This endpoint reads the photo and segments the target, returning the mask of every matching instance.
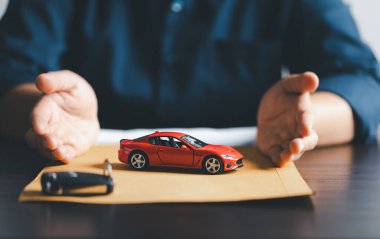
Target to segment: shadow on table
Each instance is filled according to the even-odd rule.
[[[192,203],[158,203],[136,204],[86,204],[67,202],[62,202],[48,201],[44,202],[40,201],[29,201],[24,203],[32,204],[61,205],[71,205],[72,208],[77,206],[82,207],[86,206],[87,207],[140,207],[164,207],[168,206],[173,207],[184,207],[182,206],[191,207],[231,207],[249,207],[251,206],[256,207],[276,209],[294,209],[313,210],[314,208],[313,202],[309,196],[301,196],[303,197],[283,198],[274,199],[256,200],[251,200],[236,202],[214,202]],[[34,190],[27,193],[31,196],[41,195],[41,191]]]
[[[115,170],[121,170],[137,172],[152,172],[173,173],[194,174],[203,174],[207,175],[200,169],[186,168],[174,167],[154,166],[148,167],[147,169],[139,170],[134,169],[129,165],[122,163],[112,163],[112,169]],[[93,167],[100,168],[98,169],[103,169],[103,164],[94,164]],[[222,174],[232,174],[238,172],[236,171],[227,171]]]

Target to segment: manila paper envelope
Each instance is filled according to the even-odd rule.
[[[71,164],[47,167],[30,183],[24,189],[19,198],[19,202],[36,201],[48,201],[93,204],[129,204],[152,203],[230,202],[237,201],[280,198],[312,195],[312,191],[303,179],[292,162],[283,168],[275,168],[269,160],[261,155],[253,147],[236,147],[244,156],[244,167],[218,175],[207,175],[197,170],[189,170],[169,168],[151,168],[145,171],[137,171],[132,169],[127,165],[120,162],[117,157],[118,145],[97,145],[84,155],[75,159]],[[47,196],[42,194],[40,182],[40,178],[43,172],[52,171],[70,171],[102,173],[103,162],[107,157],[113,166],[112,176],[115,183],[114,192],[108,195],[87,197],[73,196]]]

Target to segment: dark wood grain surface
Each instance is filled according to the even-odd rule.
[[[299,171],[316,194],[311,197],[307,197],[233,203],[185,204],[116,205],[86,205],[62,203],[18,203],[17,198],[23,187],[34,178],[46,163],[39,155],[26,147],[22,142],[0,139],[0,238],[16,237],[29,238],[79,237],[94,238],[98,237],[133,238],[274,238],[380,238],[380,148],[376,145],[367,146],[359,145],[350,145],[319,149],[306,154],[297,164]]]

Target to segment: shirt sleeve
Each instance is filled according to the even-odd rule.
[[[21,83],[34,82],[35,78],[39,73],[54,70],[60,69],[60,59],[66,48],[66,29],[68,28],[71,14],[71,1],[49,0],[50,1],[24,0],[10,1],[6,12],[0,23],[0,96],[11,88]]]
[[[284,48],[285,63],[289,68],[291,72],[313,71],[320,77],[319,91],[328,91],[339,95],[349,103],[354,113],[355,121],[355,141],[371,143],[376,141],[377,128],[380,122],[380,80],[379,65],[372,52],[369,48],[361,39],[358,30],[347,5],[338,0],[322,0],[316,1],[301,0],[293,2],[292,17],[289,26]]]

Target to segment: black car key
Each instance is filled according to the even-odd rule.
[[[86,196],[103,195],[107,194],[112,193],[114,186],[113,180],[111,176],[112,170],[112,166],[107,159],[104,162],[103,174],[99,174],[79,172],[72,171],[62,172],[46,172],[42,174],[41,180],[41,184],[43,193],[47,195],[59,195],[82,196]]]

